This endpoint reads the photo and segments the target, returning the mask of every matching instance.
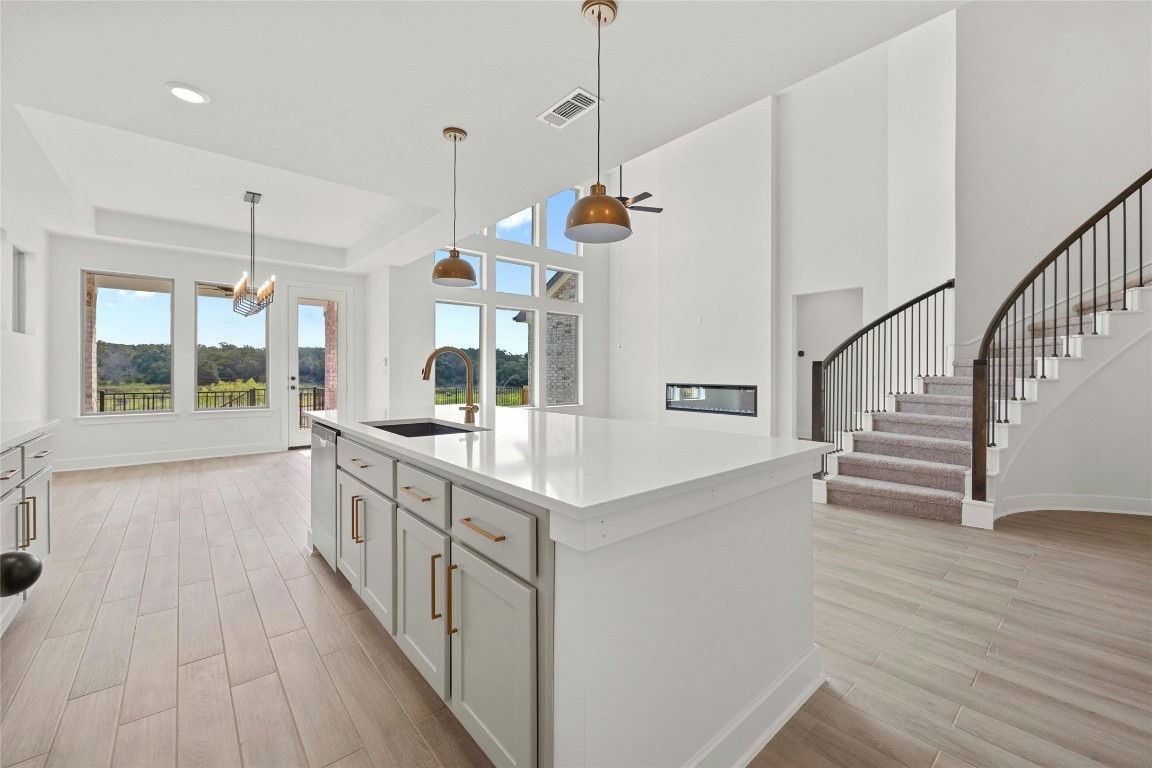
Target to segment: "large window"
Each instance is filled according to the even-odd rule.
[[[577,251],[576,243],[565,236],[566,223],[568,212],[577,200],[578,194],[575,189],[567,189],[549,197],[545,204],[545,217],[546,247],[550,250],[575,255]]]
[[[480,372],[481,306],[438,302],[435,308],[435,347],[451,346],[462,350],[472,362],[475,402],[481,402]],[[435,363],[435,403],[439,405],[446,404],[464,404],[466,400],[466,365],[458,355],[446,353],[439,356]]]
[[[198,283],[196,287],[196,410],[248,408],[263,408],[268,406],[267,366],[267,310],[250,317],[245,317],[233,311],[233,293],[231,287]]]
[[[172,411],[172,281],[164,279],[85,272],[83,276],[84,288],[83,348],[84,358],[82,413],[87,414],[132,411]]]
[[[547,405],[570,405],[579,403],[579,316],[547,312],[546,335],[546,364],[545,369],[547,400]]]
[[[531,206],[498,222],[495,226],[496,238],[528,245],[534,245],[533,228],[534,210]]]
[[[496,406],[527,406],[533,404],[533,394],[531,390],[531,380],[533,368],[532,349],[535,311],[497,308],[495,312],[495,324]]]
[[[570,302],[581,302],[579,273],[559,269],[549,268],[546,273],[546,298]]]
[[[531,296],[534,295],[534,280],[535,272],[533,264],[497,258],[495,264],[496,292]]]

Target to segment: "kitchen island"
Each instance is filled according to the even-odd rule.
[[[315,451],[335,450],[336,489],[332,499],[313,499],[313,544],[352,585],[496,765],[627,766],[745,765],[821,683],[819,648],[814,644],[810,480],[826,444],[577,416],[541,410],[488,407],[468,426],[455,406],[343,416],[335,411],[312,412]],[[378,427],[417,432],[429,420],[466,431],[409,438]]]

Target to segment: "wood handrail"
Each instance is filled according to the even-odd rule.
[[[1031,270],[1008,295],[991,320],[983,336],[977,357],[982,360],[987,358],[996,331],[1012,306],[1035,280],[1061,255],[1084,235],[1106,218],[1109,213],[1133,193],[1152,179],[1152,168],[1116,196],[1078,227]]]
[[[909,300],[866,325],[842,343],[824,359],[822,364],[826,369],[838,355],[859,339],[875,328],[918,303],[933,295],[955,287],[955,279],[953,278]]]

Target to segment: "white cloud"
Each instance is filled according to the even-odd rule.
[[[514,229],[531,223],[532,213],[531,206],[504,219],[497,224],[501,229]]]

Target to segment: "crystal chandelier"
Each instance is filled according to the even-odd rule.
[[[250,214],[250,270],[244,273],[233,289],[234,311],[246,317],[253,316],[271,305],[274,299],[275,285],[275,275],[273,275],[258,288],[255,287],[255,205],[260,202],[261,194],[252,192],[246,192],[243,199],[251,205]]]

